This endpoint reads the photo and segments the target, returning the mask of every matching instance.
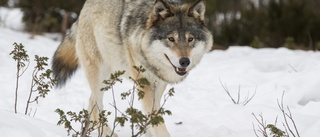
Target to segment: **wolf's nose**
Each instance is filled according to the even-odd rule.
[[[190,62],[189,58],[181,58],[179,61],[180,65],[183,67],[187,67],[190,63]]]

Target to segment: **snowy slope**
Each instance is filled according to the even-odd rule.
[[[167,89],[174,87],[176,92],[174,97],[170,98],[164,107],[172,111],[174,115],[165,117],[169,131],[173,137],[255,137],[252,124],[257,124],[251,113],[262,114],[267,122],[273,124],[278,115],[278,126],[283,129],[282,125],[283,119],[276,101],[281,98],[284,91],[284,104],[289,106],[302,137],[313,137],[320,134],[320,53],[309,51],[294,51],[283,48],[277,49],[254,49],[247,47],[240,47],[234,46],[225,51],[217,50],[207,54],[198,66],[193,70],[185,81],[175,85],[169,85]],[[35,55],[51,57],[60,42],[44,36],[37,36],[32,40],[30,34],[11,30],[0,26],[0,86],[2,91],[0,97],[0,132],[2,137],[57,137],[68,136],[62,126],[56,126],[59,116],[53,111],[58,108],[65,110],[78,111],[87,107],[90,91],[84,75],[80,68],[65,88],[52,90],[45,99],[40,99],[39,104],[31,104],[30,116],[22,116],[30,85],[31,74],[33,62],[26,73],[21,77],[19,90],[18,107],[19,114],[13,114],[15,82],[15,63],[9,54],[13,48],[11,44],[15,42],[24,44],[32,61]],[[256,91],[254,98],[245,106],[233,104],[221,85],[220,80],[227,88],[236,100],[239,90],[241,95],[240,103],[244,101],[247,95],[252,95]],[[115,92],[120,93],[126,91],[132,87],[132,82],[124,81],[124,83],[115,87]],[[110,92],[106,92],[104,99],[105,109],[112,111]],[[121,137],[126,137],[130,135],[129,127],[117,128],[117,134]],[[120,100],[118,95],[117,99],[121,108],[125,108],[128,103]]]

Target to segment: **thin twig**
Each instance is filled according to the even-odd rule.
[[[84,125],[84,127],[82,122],[82,124],[81,128],[82,127],[81,137],[85,137],[87,136],[86,134],[92,131],[97,124],[92,124],[91,128],[90,125],[90,119],[95,107],[97,107],[97,108],[100,114],[100,110],[97,104],[97,102],[96,102],[89,112],[88,118],[85,119]],[[100,132],[98,136],[101,137]],[[99,129],[101,126],[96,127]]]
[[[278,117],[277,115],[274,125],[275,127],[277,125]]]
[[[286,114],[289,118],[293,124],[294,127],[296,132],[297,136],[300,137],[297,127],[294,120],[293,119],[292,113],[291,112],[288,106],[287,105],[287,109],[289,113],[289,114],[290,115]]]
[[[28,63],[26,67],[22,67],[22,69],[21,67],[22,71],[19,75],[20,78],[24,73],[25,73],[28,68],[30,64],[30,61],[28,61]]]
[[[33,115],[33,117],[35,117],[37,110],[36,108],[35,111]]]
[[[224,85],[219,77],[219,79],[220,83],[224,90],[227,94],[234,104],[240,104],[241,94],[241,87],[239,84],[237,99],[237,101],[235,101],[235,100],[231,95],[225,83]],[[245,100],[241,103],[244,107],[246,105],[252,100],[256,93],[257,89],[257,88],[256,86],[254,94],[249,98],[249,91],[248,94],[245,98]]]
[[[220,78],[219,79],[221,85],[224,89],[224,90],[228,95],[234,104],[238,104],[236,102],[230,94],[230,93],[226,85],[223,85],[223,84]]]
[[[116,120],[117,116],[117,108],[115,96],[114,91],[113,85],[111,88],[112,92],[113,101],[114,105],[113,103],[115,111],[114,114],[115,112],[115,116],[114,116]],[[115,119],[113,122],[113,127],[112,131],[110,135],[110,137],[112,137],[113,133],[114,135],[115,129],[117,125],[116,123],[117,123]]]
[[[256,86],[254,94],[248,99],[249,95],[249,91],[248,94],[243,104],[243,106],[246,106],[253,98],[256,94],[257,88]]]
[[[19,76],[20,78],[19,73],[20,69],[19,71],[19,66],[17,65],[16,81],[15,98],[15,102],[14,109],[16,114],[17,112],[17,106],[18,98],[17,100],[18,96],[18,92],[19,82]]]
[[[35,80],[35,76],[37,73],[37,69],[35,69],[32,74],[32,76],[30,90],[28,98],[26,105],[25,112],[25,116],[27,114],[27,110],[28,110],[31,98],[33,91],[33,87],[35,86],[34,82]]]
[[[284,128],[285,128],[285,133],[288,134],[287,136],[289,137],[288,130],[288,127],[284,124],[286,123],[282,123]]]
[[[280,105],[279,100],[277,100],[279,109],[280,109],[284,118],[285,122],[284,122],[286,126],[287,126],[290,133],[295,137],[295,136],[288,123],[287,116],[286,118],[286,113],[284,109],[283,102],[284,92],[283,92],[281,100],[281,104]]]
[[[238,95],[237,104],[239,104],[241,96],[240,95],[241,90],[240,92],[241,86],[239,85],[238,91]]]
[[[294,70],[296,72],[298,72],[290,63],[289,65],[293,71]]]
[[[252,114],[258,123],[259,125],[258,124],[259,130],[258,131],[263,134],[263,137],[268,137],[267,131],[266,130],[267,128],[265,127],[267,127],[262,115],[263,114],[259,114],[260,119],[260,121],[257,117],[253,112]],[[256,132],[255,130],[255,133],[257,136]]]
[[[256,136],[257,137],[259,137],[256,131],[254,124],[252,122],[254,132]]]
[[[279,101],[280,100],[277,100],[278,106],[281,111],[285,121],[284,124],[286,128],[287,126],[288,131],[290,132],[293,137],[297,137],[296,136],[300,137],[297,127],[294,120],[291,112],[288,106],[287,107],[287,111],[288,109],[289,114],[285,112],[283,101],[284,100],[284,96],[285,92],[283,92],[281,100],[281,104]],[[296,134],[293,132],[289,125],[287,117],[288,118],[289,118],[293,125],[295,130]]]

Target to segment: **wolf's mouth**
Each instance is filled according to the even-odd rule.
[[[166,54],[164,54],[166,58],[170,63],[173,67],[176,73],[181,76],[185,75],[187,72],[187,68],[181,68],[177,67],[174,65],[173,64],[169,58]]]

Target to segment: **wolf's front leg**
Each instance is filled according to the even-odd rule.
[[[143,108],[145,113],[147,114],[153,112],[151,111],[159,110],[160,108],[160,104],[161,98],[165,89],[166,89],[167,84],[165,82],[161,81],[153,81],[148,79],[150,82],[150,86],[147,88],[143,89],[145,93],[144,97],[142,100]],[[170,137],[169,133],[166,128],[165,123],[161,124],[157,125],[159,126],[152,126],[150,125],[147,130],[146,137]]]
[[[96,60],[91,58],[87,56],[80,55],[80,60],[84,70],[91,89],[91,95],[89,101],[88,111],[90,114],[90,120],[94,121],[99,122],[99,114],[102,112],[103,108],[103,94],[105,93],[100,90],[103,86],[102,82],[109,74],[107,70],[106,70],[101,67],[100,60]],[[112,137],[117,137],[116,133],[112,133],[112,130],[107,126],[102,126],[104,127],[97,127],[99,136],[103,136],[104,137],[109,136],[112,134]],[[81,59],[84,58],[86,59]]]
[[[91,85],[97,85],[95,86],[90,86],[93,87],[92,90],[91,95],[89,101],[89,105],[88,110],[91,114],[91,120],[99,122],[99,115],[103,110],[103,96],[104,92],[99,90],[102,88],[102,79],[97,82]],[[111,137],[111,133],[112,135],[112,137],[118,137],[116,133],[114,133],[111,128],[107,126],[103,126],[101,127],[97,127],[98,129],[98,136],[105,137]],[[99,76],[103,76],[105,75],[101,75]]]
[[[90,98],[89,101],[89,105],[88,110],[91,114],[90,120],[92,120],[98,122],[99,120],[99,114],[102,112],[103,108],[102,100],[103,96],[103,92],[101,91],[99,91],[95,93],[92,93]],[[107,137],[111,136],[112,133],[112,137],[118,137],[116,133],[114,133],[111,128],[107,126],[103,126],[101,127],[97,127],[98,129],[98,136]],[[92,126],[91,124],[90,127]]]

